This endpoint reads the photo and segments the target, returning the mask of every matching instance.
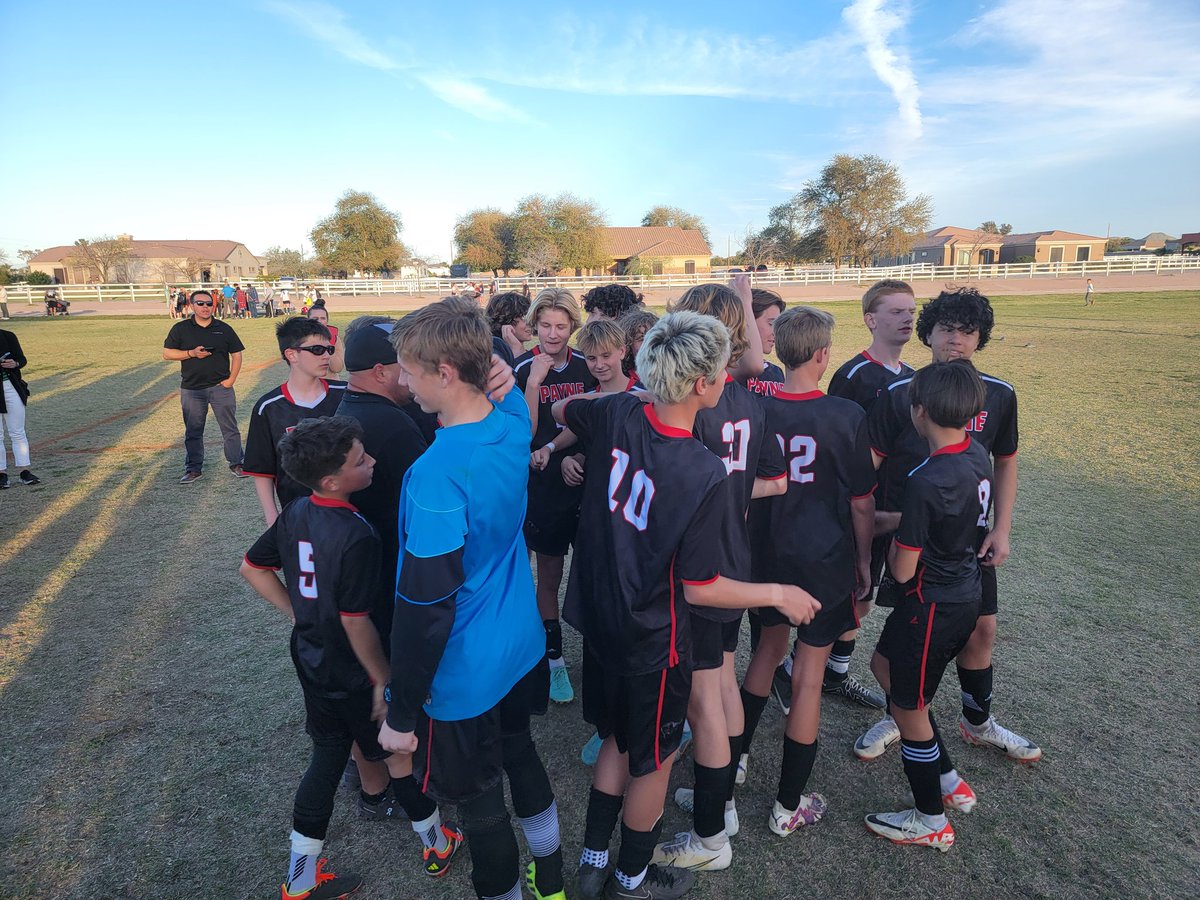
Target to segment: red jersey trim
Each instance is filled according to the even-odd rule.
[[[870,490],[866,493],[861,495],[852,495],[852,500],[863,499],[869,497],[873,495],[878,485],[877,484],[872,486]]]
[[[331,498],[325,498],[314,494],[309,497],[312,503],[317,506],[331,508],[345,508],[358,513],[357,507],[347,501]]]
[[[920,547],[914,547],[907,545],[903,543],[898,540],[895,541],[896,546],[902,549],[920,553],[923,549]]]
[[[279,571],[279,567],[265,566],[261,566],[254,563],[248,559],[248,556],[244,556],[243,559],[244,563],[254,569],[264,571]]]
[[[994,454],[995,458],[1000,459],[1007,459],[1016,458],[1018,451],[1014,451],[1013,453],[1009,454]]]
[[[824,396],[824,392],[818,389],[813,391],[806,392],[802,394],[798,394],[777,390],[773,396],[779,399],[794,401],[801,401],[815,399]]]
[[[933,452],[930,456],[956,454],[961,453],[967,450],[971,443],[971,439],[968,434],[962,442],[955,444],[943,447]]]
[[[355,618],[364,617],[370,614],[367,612],[355,612],[339,611],[340,617]]]
[[[287,401],[293,405],[303,408],[310,408],[297,403],[293,398],[289,390],[286,382],[281,385],[281,392]],[[323,379],[317,379],[319,380],[326,395],[328,394],[329,387],[328,382]]]
[[[267,478],[275,480],[276,476],[272,474],[251,472],[247,471],[243,469],[243,473],[246,475],[249,475],[253,477],[263,478]]]
[[[684,585],[701,586],[712,584],[716,582],[721,577],[719,573],[706,580],[694,580],[680,579]]]
[[[673,555],[670,562],[668,575],[669,579],[670,627],[670,643],[668,657],[668,668],[679,664],[680,659],[676,646],[676,634],[677,626],[675,604],[676,597],[674,569],[675,561],[675,555]]]
[[[727,372],[726,375],[727,375],[726,379],[724,383],[727,384],[732,383],[734,380],[731,374]]]
[[[760,477],[760,480],[766,481],[768,482],[775,481],[786,478],[789,474],[786,472],[779,474],[775,476],[765,477]]]
[[[863,350],[861,354],[864,358],[874,364],[878,365],[894,375],[898,375],[904,371],[905,364],[902,362],[899,363],[899,370],[897,371],[892,370],[889,366],[871,356],[867,350]]]
[[[643,405],[646,417],[654,430],[664,436],[674,438],[693,438],[692,432],[664,424],[657,415],[653,405],[648,403]]]
[[[888,454],[885,452],[873,446],[871,448],[872,452],[882,458],[887,458]]]

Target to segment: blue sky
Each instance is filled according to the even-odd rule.
[[[974,226],[987,218],[1011,223],[1018,232],[1057,228],[1103,235],[1200,230],[1200,184],[1195,160],[1200,141],[1200,6],[1176,3],[1167,15],[1128,0],[957,2],[678,2],[605,4],[454,2],[419,4],[285,0],[97,4],[57,3],[0,5],[0,99],[8,119],[0,143],[0,247],[8,253],[123,231],[140,238],[230,238],[258,252],[273,244],[308,247],[307,233],[346,188],[369,190],[404,218],[403,239],[421,254],[447,257],[455,217],[477,206],[512,207],[525,194],[567,191],[597,201],[613,225],[633,225],[655,204],[678,205],[703,216],[722,255],[839,152],[878,154],[898,164],[911,191],[933,196],[936,225]]]

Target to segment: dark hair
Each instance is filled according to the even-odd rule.
[[[279,460],[284,470],[291,478],[315,491],[324,477],[335,474],[343,466],[355,440],[362,441],[363,431],[358,421],[348,416],[334,416],[319,418],[307,418],[282,436],[278,444]]]
[[[625,335],[626,353],[622,363],[624,375],[630,375],[635,371],[636,363],[633,345],[636,340],[644,338],[646,332],[657,323],[658,318],[655,314],[640,306],[631,309],[622,315],[618,322]]]
[[[989,299],[973,288],[962,288],[952,291],[944,291],[923,306],[917,320],[916,329],[918,337],[926,347],[930,345],[929,337],[937,324],[959,329],[967,333],[977,333],[979,337],[977,350],[982,350],[987,344],[994,325],[994,314]]]
[[[583,295],[582,300],[584,310],[589,313],[597,310],[612,319],[616,319],[629,310],[641,304],[644,296],[635,293],[632,289],[625,285],[613,283],[599,286],[593,288]]]
[[[782,314],[786,309],[786,304],[779,294],[774,291],[763,288],[751,288],[753,314],[755,319],[759,318],[771,307],[777,307]]]
[[[278,345],[281,355],[286,361],[285,350],[297,348],[308,338],[312,336],[322,337],[327,341],[332,340],[331,334],[327,327],[318,321],[302,316],[297,316],[286,320],[276,328],[276,334]]]
[[[526,318],[530,304],[530,299],[519,292],[509,291],[496,294],[489,299],[486,308],[486,314],[489,321],[492,334],[498,337],[502,336],[502,328],[506,325],[511,325]]]
[[[934,423],[945,428],[962,428],[982,410],[986,397],[986,390],[975,368],[969,360],[957,359],[948,362],[934,363],[921,369],[914,375],[909,388],[910,403],[913,407],[920,406]]]
[[[202,295],[208,298],[210,301],[214,300],[212,293],[207,290],[200,289],[192,292],[188,297],[188,303],[192,303],[196,297]]]

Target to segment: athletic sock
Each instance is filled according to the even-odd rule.
[[[443,829],[439,809],[435,806],[431,815],[422,820],[413,820],[412,827],[419,837],[426,848],[431,848],[440,853],[444,853],[449,845],[449,838]]]
[[[615,877],[625,890],[633,890],[640,886],[646,877],[648,872],[648,866],[640,871],[637,875],[628,875],[619,869],[616,870]]]
[[[725,798],[727,804],[733,800],[736,784],[736,776],[743,745],[743,734],[729,736],[730,754],[730,762],[728,772],[727,790]]]
[[[944,812],[940,787],[939,770],[939,753],[937,737],[922,741],[901,739],[904,770],[911,786],[917,811],[929,816],[939,816]]]
[[[607,849],[602,851],[592,850],[585,847],[582,849],[579,866],[590,865],[602,869],[608,865],[609,857],[609,852]]]
[[[413,824],[413,828],[421,837],[426,846],[434,846],[439,852],[443,851],[448,840],[441,830],[441,821],[437,805],[432,799],[422,793],[414,777],[410,775],[391,779],[391,788],[397,801]],[[429,837],[418,828],[419,822],[433,821],[433,834]]]
[[[360,798],[363,803],[372,806],[376,806],[383,801],[387,794],[387,788],[376,794],[371,794],[360,788]]]
[[[940,773],[939,778],[941,793],[945,795],[951,792],[958,784],[961,778],[955,769],[951,769],[948,773]]]
[[[483,900],[522,900],[522,892],[520,878],[510,889],[504,893],[499,895],[493,895],[483,898]]]
[[[824,685],[835,685],[845,681],[848,677],[848,673],[851,656],[855,647],[855,640],[836,640],[832,647],[830,655],[827,660],[824,675]]]
[[[944,812],[940,814],[934,815],[924,813],[918,810],[918,818],[925,826],[939,832],[947,823],[947,818]]]
[[[539,893],[547,897],[563,890],[562,857],[558,812],[556,802],[552,800],[547,808],[541,812],[529,817],[517,817],[523,831],[531,854],[536,860],[536,882]]]
[[[795,741],[785,735],[784,740],[783,758],[776,800],[782,806],[791,812],[797,809],[813,768],[818,748],[818,741],[806,744]]]
[[[954,765],[946,747],[936,720],[932,712],[929,712],[929,720],[938,746],[939,754],[939,772],[944,774],[954,771]]]
[[[694,808],[693,812],[694,828],[696,834],[702,838],[716,835],[724,830],[724,810],[728,772],[727,767],[710,767],[694,762]]]
[[[580,862],[590,864],[602,868],[608,864],[608,848],[619,818],[623,802],[623,797],[606,794],[593,787],[590,790],[585,822],[583,849]]]
[[[307,837],[294,830],[290,835],[291,853],[286,888],[291,893],[301,893],[314,887],[316,883],[316,867],[324,840]]]
[[[621,846],[619,851],[615,875],[624,888],[630,890],[640,885],[645,877],[649,863],[662,830],[662,819],[660,818],[649,832],[641,832],[631,829],[622,820],[621,827]]]
[[[990,717],[990,710],[993,693],[993,666],[982,669],[967,669],[959,665],[957,671],[961,688],[962,715],[974,726],[980,726],[986,723]]]
[[[744,711],[744,729],[742,739],[742,752],[748,753],[768,698],[766,695],[761,697],[748,692],[744,687],[739,690]]]
[[[546,653],[552,663],[562,658],[562,633],[560,619],[544,619],[543,623],[546,637]]]

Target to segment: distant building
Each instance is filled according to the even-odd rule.
[[[1106,239],[1058,230],[1006,235],[948,226],[927,232],[915,241],[912,253],[875,260],[877,265],[896,265],[925,264],[933,266],[967,266],[1014,262],[1018,259],[1031,258],[1037,262],[1095,261],[1104,257]]]
[[[118,281],[137,283],[192,281],[212,282],[233,281],[263,274],[263,265],[242,243],[229,240],[134,240],[125,234],[120,237],[130,240],[131,250],[129,261],[120,267]],[[57,246],[40,252],[29,261],[30,270],[44,272],[64,284],[84,284],[98,281],[99,277],[77,258],[75,246]]]
[[[1200,253],[1200,232],[1194,233],[1185,233],[1181,235],[1180,242],[1182,252],[1192,254]]]
[[[1119,248],[1121,252],[1134,253],[1151,253],[1161,250],[1168,252],[1178,252],[1181,245],[1181,239],[1173,237],[1163,232],[1153,232],[1140,239],[1132,239],[1122,244]]]
[[[608,274],[624,275],[634,259],[644,264],[652,275],[710,273],[712,252],[701,231],[671,227],[641,227],[607,227],[603,229],[606,251],[611,261],[607,269]]]

